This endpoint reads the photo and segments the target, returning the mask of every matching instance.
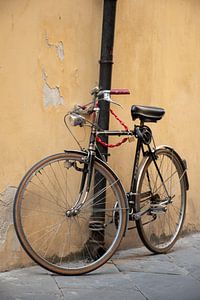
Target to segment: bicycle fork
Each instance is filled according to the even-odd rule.
[[[89,151],[87,156],[83,158],[84,167],[81,169],[79,169],[77,170],[82,172],[82,177],[80,185],[79,196],[72,208],[71,208],[66,212],[66,216],[71,217],[69,216],[74,216],[78,214],[85,203],[88,196],[91,184],[91,182],[93,170],[95,155],[96,154],[90,151]]]
[[[78,214],[85,203],[89,193],[93,172],[94,163],[95,159],[96,151],[95,152],[96,146],[96,128],[94,124],[92,127],[89,144],[89,148],[86,157],[83,157],[83,160],[84,166],[82,170],[83,173],[81,182],[80,187],[79,196],[76,202],[73,207],[66,212],[67,217],[68,216],[74,216]],[[99,108],[95,108],[96,114],[94,114],[93,118],[95,122],[94,123],[98,120]]]

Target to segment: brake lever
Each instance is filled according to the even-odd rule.
[[[123,106],[120,104],[116,102],[111,99],[108,101],[107,99],[106,101],[116,105],[122,108],[123,110]]]
[[[98,93],[98,97],[101,96],[103,96],[103,98],[98,99],[99,101],[103,100],[116,105],[122,108],[123,110],[123,106],[120,104],[112,100],[110,96],[110,91],[104,90],[105,91],[101,91]]]

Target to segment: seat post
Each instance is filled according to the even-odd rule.
[[[144,125],[144,121],[140,119],[140,127],[143,127]]]

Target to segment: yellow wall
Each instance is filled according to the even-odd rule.
[[[99,39],[101,30],[102,1],[87,0],[87,5],[83,5],[83,0],[68,1],[64,0],[57,2],[52,0],[40,1],[12,0],[8,1],[0,1],[0,23],[1,27],[0,60],[1,129],[0,136],[1,141],[0,172],[0,189],[4,190],[6,185],[17,185],[23,173],[31,164],[39,159],[44,155],[57,151],[61,151],[68,146],[67,140],[68,136],[64,127],[62,118],[65,112],[69,110],[74,103],[83,99],[87,101],[90,88],[97,82],[98,78]],[[45,106],[44,99],[44,91],[45,83],[52,88],[59,87],[60,94],[64,99],[64,105],[53,105]],[[59,42],[63,42],[64,54],[64,60],[60,59],[55,48]]]
[[[196,0],[154,0],[150,1],[142,0],[124,0],[118,2],[118,9],[116,29],[115,57],[115,61],[113,77],[113,85],[129,87],[133,94],[127,98],[123,98],[122,102],[126,111],[121,115],[125,115],[125,119],[130,119],[130,104],[145,104],[164,107],[166,111],[164,118],[155,125],[152,126],[155,132],[157,144],[167,144],[172,146],[187,160],[190,185],[185,226],[189,230],[200,230],[200,207],[199,194],[198,190],[200,181],[200,173],[198,170],[200,166],[200,156],[199,152],[200,142],[199,126],[200,106],[200,102],[199,98],[200,92],[200,13],[200,1]],[[131,157],[129,146],[125,152],[124,157]],[[126,166],[122,166],[124,171],[130,168],[130,162],[127,160]],[[117,165],[119,171],[121,166]],[[118,150],[121,154],[122,149]]]
[[[49,154],[62,151],[66,148],[75,148],[76,144],[71,139],[63,124],[63,116],[74,104],[88,101],[90,88],[98,83],[98,79],[102,18],[102,8],[103,0],[61,0],[57,2],[52,0],[10,0],[4,1],[0,0],[0,83],[1,123],[0,138],[1,142],[0,171],[1,210],[0,233],[0,256],[2,260],[0,270],[19,265],[21,251],[13,231],[11,210],[15,189],[26,170],[35,162]],[[185,226],[188,230],[200,229],[200,203],[198,197],[198,189],[200,180],[199,163],[200,156],[198,150],[200,146],[198,120],[200,105],[199,97],[200,93],[200,17],[200,0],[117,0],[117,9],[113,75],[113,87],[126,87],[131,89],[131,96],[119,97],[124,109],[115,108],[116,112],[131,126],[130,107],[132,103],[163,106],[166,110],[166,115],[163,120],[153,126],[158,144],[170,144],[187,159],[189,171],[190,185],[187,214]],[[116,150],[112,150],[111,164],[124,179],[124,183],[127,188],[131,167],[131,161],[134,145],[127,144]],[[119,156],[124,158],[125,162],[119,163]],[[112,119],[110,125],[118,127]],[[77,132],[81,137],[82,131]],[[9,260],[12,254],[13,260]]]

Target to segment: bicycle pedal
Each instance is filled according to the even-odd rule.
[[[168,209],[164,206],[155,204],[156,205],[151,205],[150,215],[151,214],[161,214],[166,212],[167,210]]]
[[[89,229],[92,231],[98,231],[105,230],[105,226],[104,222],[100,221],[90,221],[89,224]]]

